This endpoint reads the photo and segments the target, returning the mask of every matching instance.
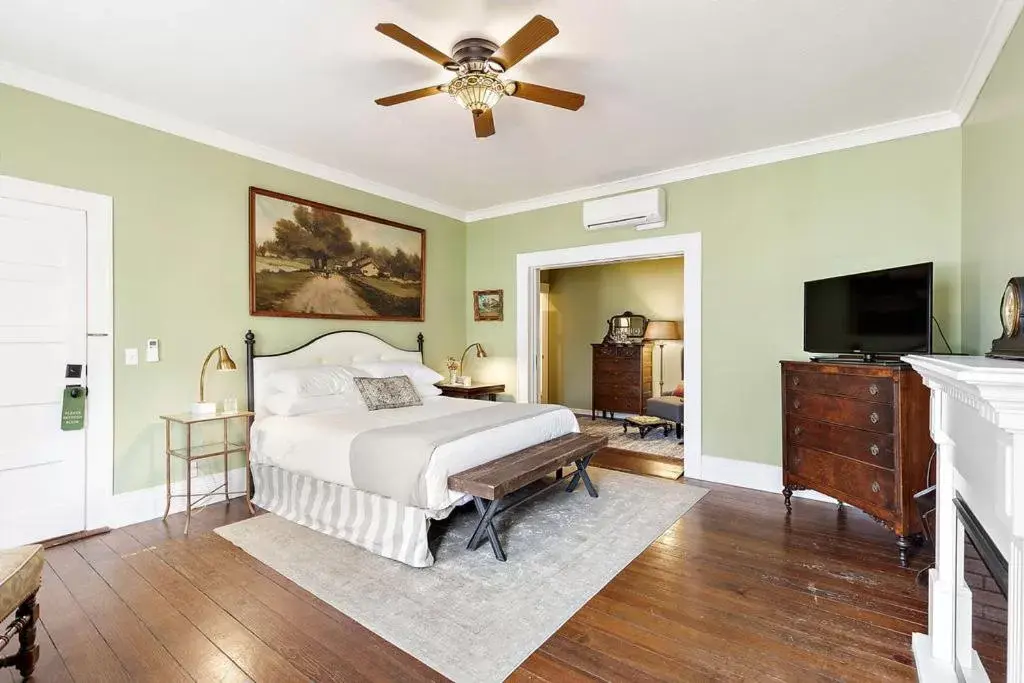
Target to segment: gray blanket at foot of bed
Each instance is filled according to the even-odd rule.
[[[427,506],[426,486],[422,475],[435,449],[444,444],[484,431],[553,411],[562,410],[561,406],[551,405],[514,403],[484,404],[480,409],[413,423],[385,427],[362,432],[352,442],[350,460],[352,480],[357,489],[376,493],[406,504],[421,507]],[[508,454],[496,453],[495,458]]]

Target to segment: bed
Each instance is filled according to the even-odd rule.
[[[372,411],[333,408],[297,415],[274,414],[268,407],[274,394],[272,379],[283,371],[319,366],[350,366],[384,362],[423,363],[423,334],[418,335],[416,350],[401,349],[372,334],[358,331],[340,331],[324,334],[296,348],[281,353],[257,354],[255,334],[246,333],[248,408],[256,414],[251,428],[251,464],[254,504],[297,523],[417,568],[434,564],[426,537],[431,521],[443,519],[470,497],[447,489],[448,476],[540,443],[580,430],[574,414],[565,407],[478,401],[440,396],[422,397],[422,405]]]

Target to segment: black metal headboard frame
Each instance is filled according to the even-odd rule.
[[[340,333],[357,333],[373,337],[393,346],[391,342],[371,333],[358,330],[337,330],[320,335],[301,345],[287,351],[271,354],[256,354],[254,349],[255,345],[255,335],[250,329],[244,336],[246,350],[247,410],[253,411],[255,406],[254,393],[254,358],[284,356],[300,350],[325,337]],[[424,335],[420,332],[417,336],[417,349],[422,361],[424,346]],[[407,349],[398,350],[411,351]]]

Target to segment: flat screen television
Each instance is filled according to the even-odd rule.
[[[859,354],[867,356],[894,355],[909,353],[930,353],[932,346],[931,332],[933,263],[922,263],[913,265],[805,282],[804,289],[804,351],[811,353]]]

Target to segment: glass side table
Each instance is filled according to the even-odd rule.
[[[166,483],[166,504],[163,519],[168,517],[172,498],[186,498],[186,520],[184,534],[188,534],[193,508],[206,499],[222,491],[226,501],[233,495],[243,493],[250,513],[255,513],[250,498],[249,473],[249,458],[250,444],[249,427],[254,413],[246,410],[202,415],[187,413],[160,415],[165,422]],[[201,495],[198,500],[193,501],[192,484],[192,462],[222,456],[224,465],[224,483]],[[228,482],[228,456],[234,453],[245,453],[245,491],[230,492]],[[223,440],[199,445],[192,445],[193,425],[218,421],[223,425]],[[186,466],[185,494],[171,494],[171,467],[172,457],[184,461]],[[228,425],[234,419],[244,420],[242,443],[237,443],[229,440]],[[172,423],[184,426],[185,438],[184,447],[172,448]]]

